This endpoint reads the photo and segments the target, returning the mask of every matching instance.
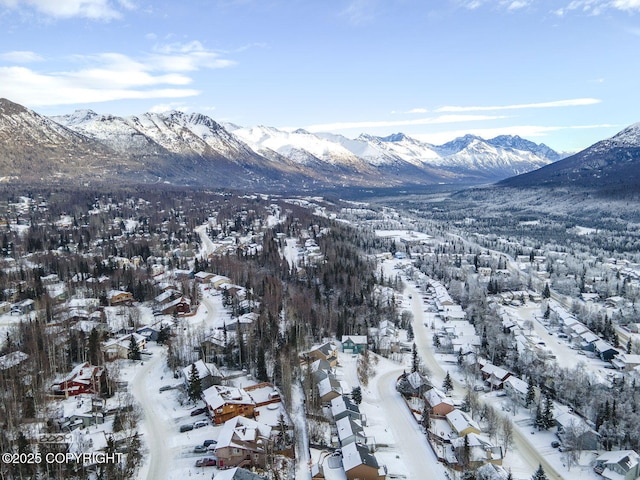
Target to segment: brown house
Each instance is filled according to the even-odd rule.
[[[386,476],[384,469],[380,467],[375,456],[363,445],[353,442],[342,447],[343,464],[348,480],[384,480]]]
[[[314,360],[325,360],[329,363],[331,367],[336,367],[338,362],[338,353],[337,346],[330,342],[324,344],[316,347],[311,350],[306,354]]]
[[[454,410],[454,406],[451,398],[447,398],[445,394],[436,388],[432,388],[424,394],[425,405],[430,415],[442,417],[445,416]]]
[[[130,304],[133,302],[133,298],[132,293],[118,290],[110,290],[107,295],[107,299],[110,306],[121,305],[126,304]]]
[[[271,445],[271,427],[244,417],[235,417],[224,424],[220,432],[215,452],[218,459],[218,467],[256,467],[265,468],[267,461],[267,455]]]
[[[219,385],[214,385],[204,391],[202,397],[211,417],[216,425],[222,424],[235,417],[239,416],[250,417],[254,416],[255,403],[251,396],[243,389]]]

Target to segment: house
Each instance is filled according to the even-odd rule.
[[[107,294],[107,301],[110,306],[123,305],[130,305],[133,301],[133,295],[129,292],[118,290],[110,290]]]
[[[385,469],[380,467],[375,456],[370,452],[366,446],[353,442],[342,447],[342,461],[344,470],[346,473],[348,480],[384,480],[386,476]]]
[[[315,382],[317,383],[333,374],[333,371],[328,361],[321,359],[315,361],[309,366],[310,370]]]
[[[481,432],[479,425],[468,415],[464,412],[456,409],[445,416],[447,421],[455,433],[461,437],[473,433],[480,434]]]
[[[632,371],[636,367],[640,365],[640,355],[634,354],[629,354],[623,353],[611,360],[611,362],[615,368],[625,371]]]
[[[172,288],[168,288],[170,289],[163,291],[158,295],[154,298],[154,302],[159,305],[163,305],[171,301],[180,296],[180,292]]]
[[[615,355],[616,355],[620,352],[612,346],[607,342],[603,340],[599,340],[593,343],[594,351],[603,361],[611,361]]]
[[[136,333],[130,333],[132,334],[125,335],[109,342],[105,343],[101,348],[103,354],[106,361],[112,361],[118,359],[128,359],[130,354],[131,340],[132,335],[138,347],[139,351],[142,351],[146,349],[146,344],[147,338]]]
[[[358,420],[355,420],[348,416],[346,416],[336,421],[336,429],[338,438],[341,446],[343,446],[355,442],[363,444],[367,443],[363,427]]]
[[[342,388],[339,382],[333,375],[329,375],[329,376],[317,382],[317,386],[320,399],[323,404],[331,402],[332,400],[341,396],[342,394]]]
[[[265,468],[267,463],[267,455],[272,444],[271,435],[271,427],[248,418],[238,416],[226,421],[219,434],[214,454],[218,457],[218,467],[222,468],[229,467],[246,467],[251,466]]]
[[[188,385],[191,377],[191,373],[192,365],[195,365],[197,374],[203,391],[214,385],[219,385],[223,378],[223,376],[215,365],[216,364],[206,364],[201,359],[186,367],[181,371],[186,384]]]
[[[318,463],[313,464],[311,467],[311,476],[312,480],[348,480],[343,466],[342,457],[340,451],[337,451],[329,455],[321,456]]]
[[[15,351],[4,355],[0,357],[0,371],[8,370],[16,367],[29,358],[29,355],[23,352],[19,351]]]
[[[343,418],[348,417],[357,420],[361,420],[362,418],[359,408],[348,396],[342,395],[332,400],[331,401],[331,411],[334,421],[337,421]],[[362,422],[363,426],[366,423]]]
[[[576,447],[581,450],[595,450],[598,448],[599,434],[592,429],[583,419],[570,412],[565,412],[557,415],[554,419],[556,423],[558,430],[557,434],[560,440]],[[566,442],[570,437],[570,441]]]
[[[35,310],[35,304],[34,300],[30,299],[26,299],[12,306],[11,310],[11,314],[15,314],[24,315],[31,312]]]
[[[464,438],[460,437],[452,440],[452,446],[456,452],[456,456],[459,462],[464,453],[464,449],[468,447],[469,449],[468,468],[475,469],[482,465],[489,463],[497,465],[501,465],[504,456],[502,447],[493,445],[486,437],[474,433],[470,433]]]
[[[228,277],[220,275],[214,275],[214,276],[210,278],[209,282],[212,286],[213,288],[218,289],[219,289],[222,284],[229,284],[231,281]]]
[[[11,311],[11,305],[9,302],[3,301],[4,302],[0,302],[0,315],[8,313]]]
[[[149,341],[157,341],[159,332],[159,330],[155,328],[149,326],[145,326],[137,330],[136,333],[144,337]]]
[[[186,314],[190,313],[191,309],[191,300],[183,296],[180,297],[163,305],[159,306],[158,310],[165,315],[182,314]]]
[[[634,450],[622,450],[620,451],[608,451],[596,458],[594,467],[594,471],[604,478],[612,480],[636,480],[640,475],[640,457]]]
[[[219,385],[213,385],[203,391],[202,398],[214,423],[218,425],[224,423],[233,418],[239,416],[250,417],[254,416],[255,403],[253,399],[244,389]]]
[[[327,343],[314,347],[306,354],[310,357],[315,360],[322,359],[328,361],[331,367],[336,367],[338,360],[338,353],[336,345],[331,342],[327,342]]]
[[[492,390],[495,389],[502,389],[504,381],[512,374],[505,370],[490,363],[487,363],[481,370],[482,377],[484,381],[488,383]]]
[[[528,383],[515,376],[509,376],[503,383],[503,388],[506,394],[512,399],[518,402],[522,406],[526,405],[529,387]]]
[[[98,394],[104,381],[106,380],[106,368],[91,365],[87,362],[77,366],[62,380],[52,386],[53,395],[63,395],[67,397],[82,394]]]
[[[236,467],[226,470],[221,470],[215,474],[215,480],[267,480],[267,477],[262,476],[240,467]]]
[[[430,415],[438,416],[442,417],[445,416],[454,410],[454,407],[452,399],[446,396],[443,392],[436,388],[433,388],[424,393],[425,405],[428,410]]]
[[[432,386],[428,379],[418,372],[413,372],[408,374],[404,373],[398,380],[396,388],[400,393],[406,397],[422,397],[424,393],[432,387]]]
[[[342,348],[343,352],[348,353],[355,354],[359,354],[363,352],[367,349],[368,339],[366,335],[349,335],[347,336],[342,336]]]
[[[204,284],[210,283],[211,279],[215,277],[216,275],[206,272],[202,271],[195,273],[194,277],[197,283]]]

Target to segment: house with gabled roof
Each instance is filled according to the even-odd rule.
[[[110,306],[123,305],[125,304],[130,305],[133,301],[133,295],[129,292],[118,290],[110,290],[107,294],[107,301]]]
[[[425,391],[429,390],[432,386],[428,379],[423,375],[418,372],[412,372],[410,373],[404,373],[398,380],[396,388],[400,393],[406,397],[422,397]]]
[[[308,356],[315,360],[321,359],[325,360],[329,363],[331,367],[336,367],[338,362],[338,353],[337,346],[331,342],[327,342],[323,344],[313,348],[309,351],[307,353]]]
[[[221,429],[214,452],[218,459],[218,467],[222,468],[231,467],[254,467],[265,468],[267,463],[267,455],[271,448],[272,441],[271,436],[271,427],[248,418],[237,416],[227,421]]]
[[[461,437],[473,433],[480,434],[481,432],[479,425],[467,414],[457,409],[455,409],[445,416],[447,421],[455,433]]]
[[[443,392],[436,388],[433,388],[424,393],[425,406],[428,410],[430,415],[444,417],[455,409],[452,399],[446,396]]]
[[[208,364],[201,360],[197,360],[193,365],[195,365],[197,373],[202,389],[205,390],[215,384],[220,384],[224,377],[218,369],[215,364]],[[182,369],[182,374],[186,384],[188,385],[191,377],[191,364]]]
[[[253,399],[245,390],[241,388],[218,385],[213,385],[203,391],[202,398],[214,423],[218,425],[238,416],[250,417],[254,416],[255,403]]]
[[[343,335],[341,343],[342,343],[342,351],[346,353],[355,354],[359,354],[363,352],[367,349],[368,341],[368,337],[365,335]]]
[[[518,402],[519,404],[524,406],[526,403],[527,395],[529,387],[528,383],[517,377],[513,376],[509,376],[503,383],[503,388],[508,397]]]
[[[52,385],[53,395],[63,395],[67,397],[82,394],[98,394],[104,381],[106,380],[106,369],[103,367],[90,365],[89,361],[75,366],[68,375],[59,382]]]
[[[463,454],[463,450],[468,447],[469,451],[468,467],[474,469],[484,464],[490,463],[497,465],[501,465],[503,460],[504,454],[502,447],[493,445],[488,438],[482,435],[474,433],[470,433],[464,438],[462,437],[452,440],[452,445],[455,450],[458,461]]]
[[[342,388],[339,381],[332,375],[327,376],[316,383],[320,399],[322,403],[327,403],[336,398],[340,397],[342,394]]]
[[[341,449],[343,466],[347,476],[348,480],[384,480],[386,476],[385,468],[380,467],[374,454],[371,453],[366,446],[354,442],[346,445]]]
[[[490,363],[486,363],[481,370],[482,377],[484,381],[488,383],[492,389],[502,389],[504,381],[512,374],[505,370]]]
[[[593,343],[594,351],[603,361],[609,361],[613,359],[619,352],[618,350],[614,348],[611,344],[603,340],[599,340]]]
[[[331,401],[331,411],[334,421],[337,421],[345,417],[349,417],[355,420],[362,420],[362,415],[358,406],[346,395],[342,395],[332,400]],[[363,426],[366,422],[362,422]]]
[[[265,477],[246,469],[238,467],[233,468],[216,472],[215,479],[218,480],[267,480],[267,477]]]
[[[594,471],[604,478],[611,480],[636,480],[640,475],[640,456],[633,450],[623,450],[619,451],[607,451],[595,459]]]
[[[367,441],[363,426],[361,424],[358,420],[355,420],[348,416],[346,416],[336,421],[336,429],[338,438],[341,446],[343,446],[349,443],[356,442],[363,444],[367,444]]]

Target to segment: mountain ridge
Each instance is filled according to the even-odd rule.
[[[98,113],[87,109],[48,118],[10,101],[0,99],[0,132],[15,129],[32,149],[27,156],[41,161],[44,171],[54,171],[62,180],[65,175],[82,177],[126,179],[133,172],[139,180],[216,186],[226,182],[229,186],[288,185],[306,188],[321,185],[379,186],[426,185],[438,183],[474,184],[491,182],[550,163],[555,152],[544,145],[509,136],[488,140],[469,135],[440,146],[431,145],[400,132],[379,138],[365,133],[354,139],[331,133],[311,133],[303,129],[288,131],[266,126],[248,127],[219,123],[204,114],[175,111],[163,113],[147,113],[125,117]],[[21,146],[6,135],[1,175],[20,175]],[[87,171],[76,161],[75,170],[60,167],[64,156],[86,158]]]

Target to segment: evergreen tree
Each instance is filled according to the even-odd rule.
[[[532,377],[530,375],[529,379],[527,391],[526,396],[525,407],[529,409],[535,400],[535,388],[534,386]]]
[[[358,405],[361,403],[362,399],[362,394],[361,387],[357,386],[353,388],[351,393],[351,397],[355,404]]]
[[[532,480],[548,480],[548,478],[545,473],[540,463],[538,468],[532,477]]]
[[[545,401],[544,408],[542,413],[543,421],[543,429],[547,429],[551,428],[554,424],[553,411],[553,401],[549,395],[545,395]]]
[[[536,407],[536,410],[534,422],[534,426],[539,430],[541,430],[545,428],[545,424],[542,409],[540,403],[538,403]]]
[[[412,350],[412,368],[411,372],[413,373],[418,371],[420,361],[417,350],[417,347],[415,343],[413,343]]]
[[[200,399],[202,395],[202,386],[200,377],[197,369],[194,362],[192,363],[189,375],[187,392],[190,401],[194,402],[194,403]]]
[[[551,293],[550,291],[549,284],[547,283],[544,288],[542,294],[543,298],[547,299],[551,297]]]
[[[453,390],[453,385],[452,380],[448,371],[447,371],[446,375],[443,381],[442,388],[446,394]]]
[[[258,349],[256,363],[256,378],[261,381],[268,381],[268,374],[266,368],[265,352],[263,347],[261,345]]]
[[[425,406],[422,411],[420,422],[420,423],[425,429],[425,431],[428,431],[430,427],[431,423],[430,422],[430,417],[428,409]]]
[[[141,355],[139,347],[135,339],[134,333],[133,335],[132,333],[130,337],[129,350],[129,358],[133,360],[139,360],[141,359]]]

